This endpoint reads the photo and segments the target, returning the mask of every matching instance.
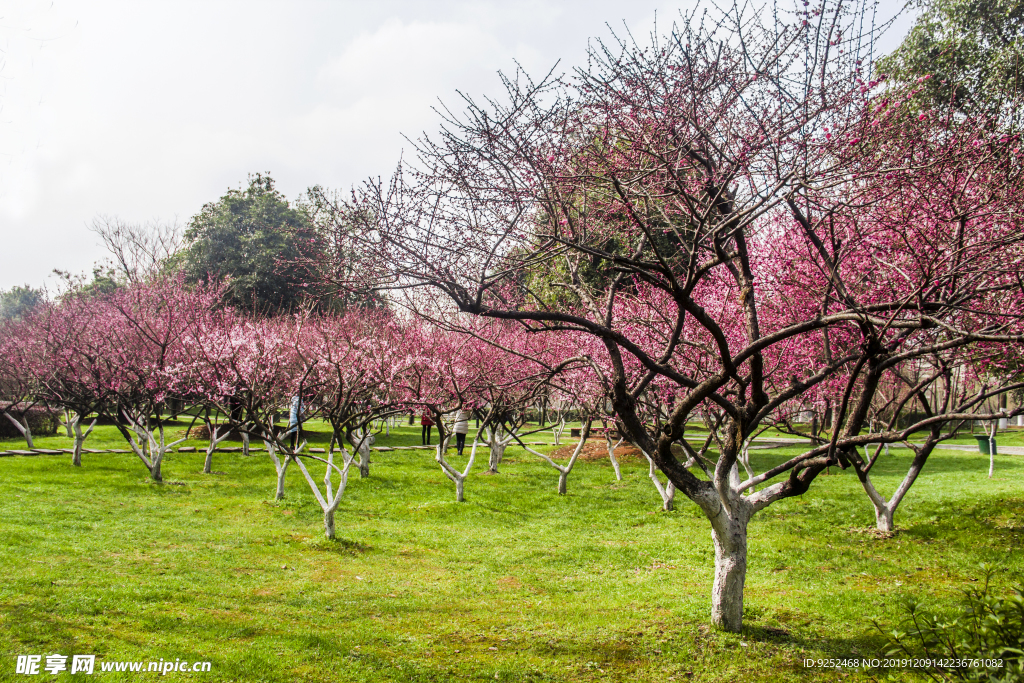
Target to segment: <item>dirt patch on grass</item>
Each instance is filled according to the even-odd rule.
[[[578,459],[588,461],[608,459],[607,445],[605,439],[588,439]],[[616,458],[621,461],[626,460],[644,460],[643,455],[639,449],[633,445],[625,442],[613,451]],[[568,460],[572,455],[578,443],[578,440],[572,440],[550,452],[550,458],[557,460]],[[679,457],[686,457],[682,448],[673,444],[673,452]]]
[[[867,528],[851,527],[847,529],[847,533],[857,534],[861,534],[872,537],[876,539],[890,539],[896,536],[899,532],[899,530],[889,531],[882,531],[876,528],[870,527]]]
[[[518,589],[522,587],[521,581],[516,576],[505,576],[496,580],[496,584],[503,589]]]

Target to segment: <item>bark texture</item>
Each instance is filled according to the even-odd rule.
[[[741,501],[734,501],[732,514],[726,512],[725,507],[721,507],[719,514],[711,518],[712,526],[712,534],[715,550],[715,576],[712,591],[712,622],[717,626],[727,631],[738,632],[742,629],[744,584],[747,567],[747,527],[750,517],[750,508]]]

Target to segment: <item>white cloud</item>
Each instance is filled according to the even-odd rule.
[[[437,99],[458,108],[457,89],[475,97],[499,93],[498,70],[513,71],[517,60],[531,75],[545,72],[561,58],[564,71],[584,61],[588,36],[608,34],[605,22],[620,28],[622,20],[645,36],[657,10],[661,26],[677,16],[677,5],[659,0],[635,0],[627,5],[609,0],[395,0],[286,3],[272,0],[151,0],[28,0],[5,5],[0,20],[0,233],[7,257],[0,272],[0,289],[23,283],[41,285],[52,268],[86,270],[103,255],[95,237],[84,228],[98,214],[118,215],[129,220],[188,218],[252,172],[271,171],[282,191],[293,198],[313,183],[343,189],[366,177],[391,173],[409,137],[437,127]]]

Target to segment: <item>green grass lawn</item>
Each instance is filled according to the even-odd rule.
[[[803,658],[876,656],[883,643],[868,619],[894,624],[907,597],[921,598],[943,610],[955,606],[959,589],[981,575],[981,561],[1021,570],[1024,533],[1024,457],[997,456],[995,479],[987,479],[988,456],[938,451],[897,515],[898,534],[891,538],[874,537],[872,509],[853,475],[832,470],[802,498],[776,503],[751,523],[744,634],[723,634],[707,628],[713,553],[708,522],[681,496],[675,513],[663,513],[643,462],[626,460],[618,483],[607,460],[577,463],[566,497],[556,495],[557,473],[535,457],[511,447],[498,476],[475,474],[466,482],[467,503],[455,504],[453,487],[426,451],[376,452],[369,480],[353,475],[337,516],[338,541],[323,540],[321,510],[296,469],[289,469],[285,501],[274,502],[275,473],[267,455],[217,454],[212,475],[201,474],[203,453],[168,455],[162,485],[149,483],[145,468],[130,454],[86,454],[78,470],[68,456],[0,457],[0,631],[3,635],[0,680],[33,680],[14,673],[16,654],[97,654],[97,660],[211,660],[210,674],[170,673],[166,676],[221,681],[687,681],[872,680],[865,672],[803,669]],[[887,496],[909,463],[905,449],[882,461],[872,478]],[[114,428],[98,427],[87,448],[123,448]],[[759,470],[797,450],[751,452]],[[419,443],[418,425],[377,445]],[[156,674],[96,673],[98,681],[153,679]],[[39,438],[39,447],[68,447],[69,439]],[[0,448],[22,448],[24,442],[8,439]]]

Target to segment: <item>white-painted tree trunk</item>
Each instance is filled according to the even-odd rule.
[[[726,506],[720,506],[717,514],[710,517],[715,551],[715,575],[712,591],[712,623],[726,631],[739,632],[742,628],[744,588],[747,565],[747,527],[753,509],[742,500],[734,499],[730,505],[731,511],[727,513]]]
[[[348,439],[359,459],[358,466],[360,474],[360,478],[368,478],[370,475],[370,455],[371,447],[375,442],[375,435],[371,433],[368,427],[363,427],[365,428],[354,430],[348,434]]]
[[[887,506],[875,506],[876,520],[876,529],[883,532],[890,533],[894,530],[894,523],[893,519],[895,510]]]
[[[81,457],[84,443],[93,430],[97,420],[94,419],[87,430],[83,433],[81,426],[80,416],[76,414],[71,422],[74,432],[74,442],[72,462],[73,466],[81,467]]]
[[[129,434],[128,442],[131,449],[143,463],[150,472],[151,478],[154,482],[162,482],[162,462],[167,452],[173,447],[185,441],[187,437],[171,442],[166,442],[164,426],[160,423],[155,430],[143,424],[135,422],[125,414],[131,431],[135,433],[135,438]]]
[[[332,445],[326,460],[315,456],[294,454],[288,458],[294,460],[310,487],[322,509],[324,517],[324,529],[326,538],[333,540],[336,536],[335,531],[335,513],[341,500],[347,485],[348,472],[353,461],[353,458],[344,447],[340,447],[345,467],[339,469],[333,462],[333,456],[334,450]],[[322,462],[327,465],[327,471],[324,482],[326,496],[321,492],[302,462],[302,458],[308,458]],[[340,474],[340,480],[337,490],[333,489],[331,477],[332,469]]]
[[[526,450],[540,457],[559,472],[558,487],[558,493],[564,496],[567,492],[567,479],[573,468],[575,463],[582,451],[590,432],[590,422],[585,422],[582,430],[580,439],[568,463],[564,466],[559,465],[553,461],[550,457],[527,446]]]
[[[230,427],[223,425],[216,425],[211,422],[207,422],[206,425],[210,436],[205,459],[203,473],[208,474],[212,473],[212,462],[213,454],[217,446],[222,442],[227,439],[230,433]],[[222,434],[220,429],[225,429]]]
[[[277,477],[277,484],[275,500],[280,500],[284,499],[284,486],[286,471],[291,459],[286,457],[282,460],[277,454],[276,444],[268,440],[264,440],[264,444],[275,466]]]
[[[924,462],[923,457],[915,457],[907,473],[894,492],[890,499],[886,500],[875,487],[868,472],[857,472],[859,479],[872,504],[875,513],[877,530],[888,534],[894,530],[894,516],[895,512],[923,468]]]
[[[61,425],[65,428],[67,438],[74,438],[73,427],[73,423],[79,419],[79,415],[68,408],[63,409],[64,420],[60,421]]]
[[[994,457],[996,449],[996,441],[995,437],[996,433],[996,427],[997,423],[993,421],[989,430],[988,439],[990,459],[988,477],[992,479],[994,472]]]
[[[877,490],[871,481],[869,474],[864,474],[862,481],[862,485],[872,504],[875,513],[876,521],[876,529],[882,532],[889,533],[893,531],[893,521],[895,511],[899,504],[900,500],[894,496],[893,500],[887,501]]]
[[[445,475],[455,484],[456,490],[456,502],[465,502],[464,493],[464,483],[474,463],[476,451],[479,444],[479,433],[472,444],[470,457],[464,470],[461,472],[450,465],[445,459],[445,454],[451,438],[451,435],[446,436],[441,443],[436,446],[436,454],[435,459],[441,467]]]
[[[561,417],[558,424],[552,426],[553,439],[556,446],[560,445],[560,440],[566,426],[566,421],[564,417]]]
[[[19,420],[14,417],[8,412],[5,411],[4,414],[7,418],[25,438],[28,449],[34,449],[34,444],[31,429],[29,425],[27,411],[24,416],[23,420]]]
[[[621,481],[622,479],[620,465],[615,455],[614,451],[622,444],[624,440],[623,438],[619,438],[618,442],[612,445],[612,440],[606,431],[605,435],[609,458],[612,464],[615,474],[616,480]]]
[[[488,472],[494,474],[498,474],[498,465],[502,462],[505,451],[514,438],[512,434],[502,437],[503,429],[499,426],[485,428],[484,436],[489,448],[489,467]]]
[[[244,457],[248,457],[250,454],[250,437],[248,431],[248,425],[242,425],[240,433],[241,438],[242,442],[242,453]]]
[[[660,496],[663,502],[662,509],[667,512],[674,510],[674,498],[676,490],[674,483],[669,479],[665,485],[661,482],[657,475],[657,468],[652,458],[646,452],[641,449],[641,451],[649,463],[649,476]]]

